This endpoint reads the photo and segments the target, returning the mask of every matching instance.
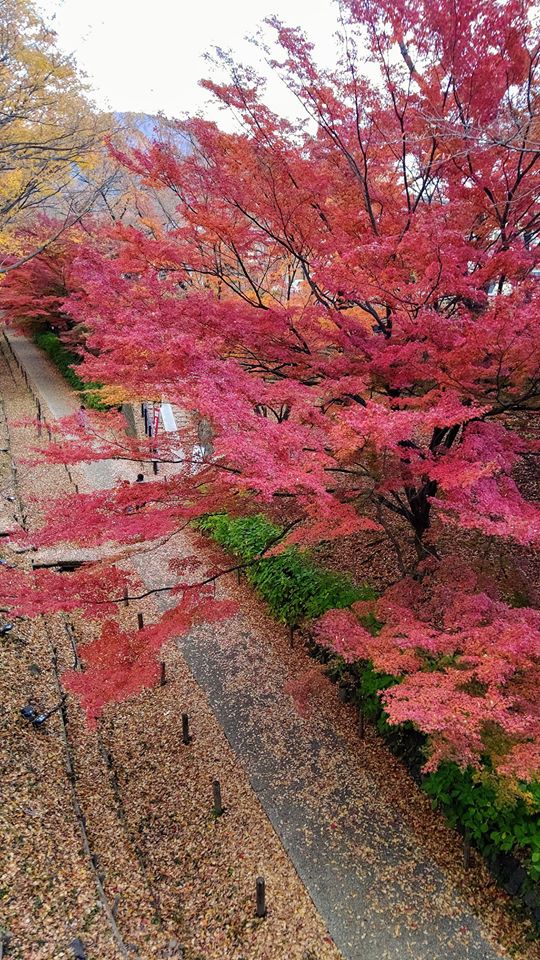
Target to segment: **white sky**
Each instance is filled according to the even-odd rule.
[[[206,115],[219,119],[216,107],[208,108],[208,96],[198,85],[198,80],[209,75],[209,66],[201,57],[214,45],[230,50],[240,59],[258,66],[253,49],[243,38],[254,34],[264,17],[275,14],[288,25],[301,26],[315,44],[317,60],[324,66],[331,66],[335,59],[335,43],[333,35],[338,25],[339,4],[328,0],[189,0],[94,0],[36,0],[48,18],[54,14],[53,25],[57,33],[60,47],[73,55],[91,83],[97,105],[104,109],[153,113],[163,111],[166,115],[176,117],[203,109]],[[276,78],[270,78],[268,105],[279,112],[290,113],[292,108],[290,96]]]

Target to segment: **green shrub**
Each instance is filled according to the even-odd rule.
[[[233,518],[225,514],[215,514],[204,517],[198,523],[199,528],[212,536],[212,538],[227,550],[245,562],[254,559],[280,535],[280,528],[273,524],[263,515]]]
[[[107,405],[101,400],[98,391],[101,384],[83,381],[74,368],[80,364],[81,359],[78,355],[66,348],[59,338],[53,332],[43,332],[36,334],[34,339],[37,345],[46,352],[49,357],[62,374],[66,380],[75,390],[81,394],[81,399],[86,406],[99,410],[104,410],[108,409]]]
[[[444,762],[436,771],[425,778],[423,786],[436,804],[441,807],[450,823],[468,830],[477,847],[485,856],[490,857],[497,852],[521,855],[528,873],[533,880],[540,880],[540,784],[528,784],[526,792],[519,794],[503,791],[495,778],[486,777],[485,772],[475,773],[470,769],[461,770],[455,763]]]
[[[375,594],[368,586],[357,586],[348,577],[322,569],[314,561],[309,554],[294,547],[289,547],[278,555],[265,558],[245,569],[249,581],[259,592],[268,605],[273,616],[292,627],[296,627],[303,621],[317,618],[328,610],[347,607],[356,601],[374,598]],[[280,537],[280,529],[261,514],[247,517],[233,518],[222,513],[205,518],[199,522],[200,529],[210,534],[220,545],[245,562],[253,560]]]

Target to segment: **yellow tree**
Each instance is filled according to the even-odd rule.
[[[84,174],[95,166],[101,151],[102,131],[86,95],[85,87],[72,60],[58,50],[55,33],[45,24],[30,0],[2,0],[0,7],[0,274],[11,270],[34,253],[17,249],[15,233],[40,210],[61,218],[55,233],[66,223],[73,222],[89,205],[95,192],[95,179]],[[84,187],[84,183],[93,185],[90,189]]]

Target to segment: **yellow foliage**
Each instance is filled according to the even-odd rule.
[[[71,59],[58,51],[54,32],[47,27],[30,0],[2,0],[0,7],[0,114],[2,118],[0,129],[0,251],[18,252],[13,235],[38,209],[54,217],[66,213],[66,191],[73,190],[76,194],[78,168],[96,163],[101,141],[99,125],[86,95],[86,91]]]

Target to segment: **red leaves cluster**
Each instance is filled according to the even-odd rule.
[[[451,759],[462,765],[478,765],[482,756],[489,754],[497,769],[528,779],[538,760],[536,745],[540,738],[540,711],[537,699],[540,682],[540,612],[529,608],[512,608],[484,590],[472,571],[461,570],[454,565],[440,566],[435,576],[424,581],[408,580],[389,590],[374,606],[374,613],[383,625],[375,636],[358,621],[367,611],[332,611],[318,621],[319,638],[348,661],[369,660],[377,672],[396,676],[396,681],[381,697],[391,723],[411,722],[429,737],[428,771],[436,768],[441,759]]]
[[[64,612],[81,611],[86,617],[98,619],[116,613],[116,602],[123,597],[124,588],[129,586],[131,579],[123,569],[104,562],[85,565],[71,573],[63,573],[53,569],[36,569],[30,577],[23,569],[3,567],[0,579],[0,606],[8,611],[12,617],[29,617]]]
[[[62,680],[66,688],[78,695],[89,720],[93,724],[100,715],[105,705],[110,702],[123,700],[156,683],[160,675],[160,667],[157,655],[164,644],[173,637],[182,637],[198,622],[212,622],[231,617],[238,607],[231,601],[218,601],[198,591],[186,591],[180,603],[157,623],[139,630],[125,631],[113,620],[107,620],[102,625],[100,638],[79,648],[86,668],[83,672],[73,670],[63,673]]]

